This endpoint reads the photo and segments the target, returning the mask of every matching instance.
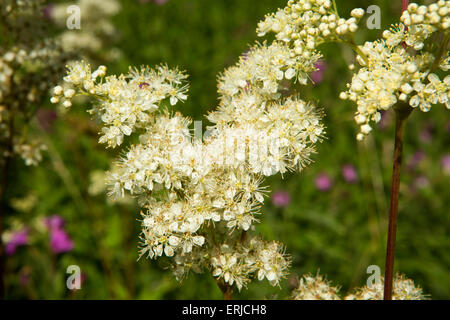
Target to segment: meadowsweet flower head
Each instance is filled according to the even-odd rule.
[[[327,280],[324,276],[318,274],[314,276],[310,274],[306,274],[301,277],[298,287],[292,292],[291,299],[296,300],[340,300],[338,293],[340,288],[332,286],[331,282]]]
[[[52,102],[70,106],[73,97],[80,94],[91,96],[95,100],[91,112],[103,122],[99,142],[111,147],[122,146],[125,137],[135,133],[139,142],[130,146],[121,156],[116,167],[107,174],[109,194],[116,199],[128,192],[137,198],[142,210],[141,256],[156,258],[164,256],[173,258],[173,272],[180,281],[191,271],[199,272],[210,271],[218,281],[241,290],[253,279],[265,280],[276,287],[285,276],[291,261],[282,244],[275,241],[269,242],[255,235],[255,226],[259,221],[267,190],[263,184],[264,177],[289,171],[300,171],[311,162],[310,158],[325,132],[320,113],[312,104],[304,101],[297,95],[282,94],[283,88],[282,81],[291,81],[306,84],[310,73],[316,70],[315,64],[320,57],[319,53],[313,50],[300,54],[284,41],[255,44],[236,64],[223,72],[218,78],[219,107],[208,114],[208,120],[213,124],[207,128],[208,134],[202,140],[192,136],[190,128],[192,120],[171,109],[180,101],[187,100],[186,74],[165,66],[133,68],[126,75],[106,76],[106,67],[101,66],[95,72],[87,62],[78,62],[69,66],[64,86],[56,87],[53,92]]]
[[[364,9],[356,9],[351,12],[352,17],[348,19],[340,18],[334,8],[331,0],[312,0],[298,1],[290,0],[285,8],[279,9],[276,13],[267,15],[265,20],[258,24],[258,35],[262,36],[269,32],[274,32],[277,40],[290,44],[294,49],[297,54],[308,56],[316,46],[326,41],[333,41],[349,36],[358,29],[358,23],[364,14]]]
[[[112,148],[122,144],[124,137],[129,135],[134,131],[142,129],[154,120],[153,114],[159,107],[160,102],[168,98],[171,105],[186,99],[187,87],[184,83],[186,76],[176,70],[171,70],[164,66],[159,66],[156,71],[144,67],[138,68],[131,68],[128,74],[118,76],[106,76],[106,66],[100,66],[97,70],[93,71],[88,63],[82,61],[70,65],[68,75],[63,79],[68,87],[64,92],[60,86],[54,89],[54,97],[58,101],[68,102],[67,106],[71,107],[71,100],[75,94],[89,94],[102,100],[91,112],[96,113],[101,119],[104,124],[99,142],[105,143]]]
[[[450,1],[438,1],[428,6],[419,6],[413,2],[402,14],[401,23],[393,25],[390,29],[383,32],[383,39],[373,42],[368,42],[359,47],[361,54],[357,57],[361,67],[353,77],[351,83],[347,85],[348,91],[341,94],[341,98],[353,100],[357,105],[355,120],[360,127],[360,132],[356,138],[362,140],[372,129],[370,122],[379,122],[381,118],[380,112],[394,107],[399,104],[405,106],[402,108],[417,108],[424,112],[428,112],[433,104],[444,104],[448,110],[450,106],[448,100],[450,84],[450,76],[439,77],[436,71],[440,69],[445,72],[449,70],[449,57],[446,48],[449,38],[448,34]],[[438,49],[430,42],[433,37],[441,38]]]
[[[396,274],[394,278],[393,285],[393,289],[392,300],[423,300],[427,298],[423,293],[421,288],[414,284],[413,280],[406,278],[405,275],[400,274]],[[350,294],[345,297],[346,300],[383,300],[384,282],[384,277],[381,277],[381,281],[372,285],[371,287],[365,286],[355,289],[354,293]]]

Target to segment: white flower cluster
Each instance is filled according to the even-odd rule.
[[[211,253],[212,257],[213,276],[223,279],[225,282],[231,285],[235,283],[239,290],[249,281],[249,274],[255,273],[258,280],[262,280],[266,278],[272,285],[279,285],[279,281],[284,275],[290,263],[289,258],[284,253],[284,246],[276,241],[268,242],[256,237],[248,241],[243,241],[241,246],[236,249],[231,247],[227,244],[223,244],[217,251]]]
[[[407,27],[411,26],[430,25],[436,28],[446,30],[450,25],[450,19],[448,15],[450,8],[450,2],[447,0],[440,0],[435,3],[433,3],[428,6],[423,5],[419,6],[418,4],[414,3],[409,4],[407,10],[403,11],[402,15],[400,19]]]
[[[296,300],[341,300],[338,294],[339,288],[334,286],[322,276],[318,274],[314,276],[310,274],[306,274],[301,277],[298,287],[292,292],[291,299]]]
[[[105,0],[101,1],[93,0],[79,0],[74,2],[51,5],[49,8],[51,18],[60,26],[64,27],[64,31],[58,37],[62,47],[67,52],[75,52],[82,55],[86,59],[94,60],[98,58],[109,60],[116,59],[121,53],[119,49],[108,45],[113,37],[117,35],[117,31],[111,21],[111,18],[119,12],[121,7],[120,2],[116,0]],[[67,10],[69,6],[76,5],[80,10],[80,29],[67,30],[66,27],[68,16]],[[103,49],[108,46],[108,50]]]
[[[314,49],[320,44],[327,41],[339,41],[352,35],[358,28],[358,23],[364,14],[364,10],[359,8],[353,10],[349,19],[340,18],[331,0],[289,0],[287,5],[284,9],[279,9],[276,13],[267,15],[265,20],[258,24],[258,35],[263,36],[268,32],[272,32],[276,33],[276,39],[291,45],[297,55],[302,55],[305,59],[315,54]]]
[[[422,288],[415,285],[413,280],[406,278],[405,275],[400,274],[396,274],[393,281],[393,285],[392,300],[422,300],[429,298],[423,294]],[[345,300],[383,300],[384,284],[384,277],[380,277],[380,282],[374,284],[369,288],[368,286],[364,286],[355,290],[352,294],[346,296]]]
[[[448,30],[449,22],[450,2],[441,0],[428,6],[419,6],[415,3],[411,3],[401,17],[401,23],[383,32],[383,40],[372,42],[366,42],[360,49],[365,58],[358,56],[358,61],[362,67],[353,77],[351,84],[347,85],[350,90],[341,93],[340,98],[353,100],[357,105],[355,120],[361,129],[356,139],[361,140],[372,130],[369,121],[379,122],[381,118],[380,111],[389,109],[398,103],[402,103],[413,108],[419,108],[424,112],[429,111],[432,105],[439,103],[444,105],[449,109],[450,76],[446,76],[441,80],[436,72],[440,69],[445,72],[449,70],[450,62],[447,47],[449,36]],[[440,40],[437,48],[427,41],[433,36]]]
[[[218,90],[222,97],[232,97],[243,92],[247,92],[250,87],[259,92],[252,92],[252,96],[260,97],[266,99],[279,99],[280,95],[279,90],[279,82],[284,79],[290,80],[292,79],[297,80],[302,84],[306,84],[308,74],[315,71],[314,63],[321,57],[316,53],[312,53],[306,56],[299,55],[292,51],[289,46],[281,42],[274,42],[269,46],[265,44],[257,44],[241,57],[239,63],[235,66],[228,68],[220,78]]]
[[[119,161],[119,168],[109,174],[110,195],[120,198],[127,191],[138,198],[142,208],[142,243],[141,254],[154,258],[161,256],[174,257],[174,274],[181,280],[191,269],[197,272],[208,270],[219,280],[229,286],[236,285],[239,290],[247,284],[251,278],[266,279],[274,286],[285,276],[290,260],[284,253],[284,247],[278,242],[268,242],[249,233],[258,219],[264,199],[265,188],[262,184],[263,177],[292,170],[300,170],[310,162],[310,155],[315,152],[314,144],[321,140],[325,130],[319,120],[321,116],[310,103],[306,103],[295,95],[283,97],[281,81],[291,79],[304,83],[320,55],[298,55],[287,45],[275,40],[271,45],[265,43],[256,45],[233,66],[226,70],[219,79],[220,104],[217,110],[209,114],[208,118],[213,124],[202,139],[192,136],[189,127],[192,121],[178,113],[169,112],[165,107],[186,99],[185,75],[166,67],[134,69],[127,75],[105,77],[105,66],[93,72],[87,63],[79,62],[69,67],[68,75],[64,79],[66,85],[55,87],[52,102],[71,106],[71,99],[78,94],[93,96],[96,100],[92,110],[103,122],[100,141],[114,147],[123,143],[123,138],[136,131],[139,135],[139,143],[132,145]]]
[[[158,109],[160,101],[170,97],[170,102],[173,106],[178,100],[185,100],[187,88],[183,83],[186,76],[179,72],[170,70],[165,66],[161,66],[155,71],[148,68],[133,69],[126,75],[105,77],[107,67],[103,66],[92,72],[89,64],[82,62],[69,66],[69,74],[63,79],[68,86],[65,90],[62,86],[55,86],[51,103],[61,102],[66,108],[72,105],[71,99],[75,96],[76,90],[84,94],[93,95],[101,99],[101,103],[95,105],[93,110],[101,119],[104,124],[99,142],[106,143],[112,148],[123,143],[124,136],[128,136],[136,129],[145,127],[152,119],[152,114]]]
[[[42,1],[22,0],[5,0],[0,2],[0,29],[5,31],[0,40],[0,163],[6,158],[18,155],[22,157],[27,165],[34,165],[42,158],[40,153],[43,149],[38,141],[27,142],[30,138],[29,130],[24,129],[29,126],[35,110],[44,99],[48,91],[62,75],[66,57],[52,39],[48,37],[45,27],[46,22],[42,14]]]
[[[307,274],[300,279],[298,287],[292,293],[291,298],[295,300],[341,300],[341,297],[339,293],[339,287],[335,287],[322,276],[318,274],[314,276]],[[415,285],[413,280],[406,278],[405,275],[400,274],[396,274],[393,283],[393,300],[421,300],[428,299],[428,296],[424,295],[421,288]],[[346,295],[343,299],[346,300],[383,300],[384,290],[384,277],[380,277],[380,282],[376,283],[369,287],[365,286],[354,289],[352,293]]]
[[[27,166],[28,166],[34,165],[35,166],[39,164],[42,160],[42,153],[40,152],[47,150],[47,146],[37,141],[29,143],[27,143],[19,144],[21,143],[15,143],[14,148],[14,152],[22,157],[22,158]]]

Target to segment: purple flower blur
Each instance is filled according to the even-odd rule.
[[[430,143],[432,139],[432,135],[434,127],[435,126],[431,123],[426,124],[424,127],[419,133],[419,140],[423,143]]]
[[[42,11],[44,18],[48,19],[52,19],[53,9],[54,5],[53,4],[49,4],[45,6],[42,10]]]
[[[61,216],[57,215],[53,215],[51,216],[46,218],[45,221],[45,225],[46,225],[48,229],[53,230],[61,229],[63,228],[65,223],[63,218]]]
[[[422,150],[418,150],[412,155],[408,162],[408,166],[407,164],[408,169],[412,171],[413,170],[417,168],[420,163],[424,160],[425,156],[425,154]]]
[[[22,272],[21,271],[19,281],[21,286],[27,286],[29,284],[30,280],[30,275],[29,271],[26,270]]]
[[[323,81],[324,73],[325,70],[327,66],[326,62],[322,60],[318,60],[314,65],[315,66],[317,70],[311,73],[311,78],[314,83],[314,84],[318,84],[322,82]]]
[[[450,175],[450,154],[446,154],[441,158],[441,162],[443,170],[446,175]]]
[[[36,116],[38,124],[43,130],[48,132],[52,129],[53,125],[53,124],[58,117],[56,111],[42,108],[39,108],[36,113]]]
[[[417,189],[424,189],[428,187],[429,185],[429,181],[427,177],[423,175],[422,175],[418,177],[414,180],[414,187]]]
[[[167,0],[139,0],[139,2],[143,4],[146,3],[151,2],[151,1],[158,5],[163,5],[169,1]]]
[[[73,249],[74,245],[72,241],[68,235],[64,230],[60,229],[55,229],[51,231],[50,240],[51,250],[55,253],[62,253],[70,251]]]
[[[342,172],[341,170],[342,175],[346,182],[351,183],[356,183],[358,180],[358,174],[355,167],[353,165],[349,164],[345,164],[342,168]]]
[[[330,190],[333,184],[333,180],[332,179],[328,174],[324,173],[321,173],[316,176],[315,181],[316,188],[320,191],[326,191]]]
[[[18,246],[22,246],[28,244],[28,231],[27,229],[23,229],[20,231],[14,232],[11,238],[5,245],[5,251],[7,255],[11,255],[15,253]]]
[[[286,191],[275,191],[272,197],[272,202],[275,206],[280,207],[284,207],[288,206],[291,200],[289,193]]]
[[[53,215],[45,219],[45,223],[47,227],[50,231],[50,244],[51,250],[55,253],[62,253],[70,251],[73,249],[74,245],[73,241],[71,240],[69,236],[64,229],[65,224],[64,220],[61,216],[57,215]]]

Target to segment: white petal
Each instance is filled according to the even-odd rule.
[[[205,238],[202,236],[197,236],[193,237],[193,240],[194,244],[199,245],[197,246],[202,246],[204,244]]]

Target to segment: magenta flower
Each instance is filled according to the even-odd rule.
[[[50,238],[50,242],[51,250],[55,253],[62,253],[67,252],[72,250],[74,246],[73,242],[65,231],[61,229],[55,229],[51,231]]]
[[[356,183],[358,180],[358,174],[355,167],[354,166],[350,164],[347,164],[343,166],[341,171],[342,175],[346,182],[351,183]]]
[[[314,84],[318,84],[322,82],[323,81],[324,73],[325,70],[327,66],[326,62],[322,60],[318,60],[314,65],[317,70],[311,73],[311,78],[314,83]]]
[[[46,218],[45,223],[50,232],[50,244],[51,250],[55,253],[62,253],[70,251],[73,249],[74,245],[73,241],[71,240],[69,236],[64,229],[65,224],[64,220],[61,216],[57,215],[53,215]]]
[[[53,215],[51,216],[46,218],[45,220],[45,224],[49,230],[54,230],[61,229],[63,228],[65,223],[63,218],[61,216],[57,215]]]
[[[288,206],[291,200],[289,193],[286,191],[277,191],[276,193],[275,191],[272,197],[272,202],[275,206],[280,207],[284,207]]]
[[[28,244],[28,231],[27,229],[23,229],[20,231],[14,232],[11,238],[5,245],[5,251],[7,255],[11,255],[15,253],[18,246],[22,246]]]
[[[446,154],[441,158],[441,162],[443,170],[446,175],[450,175],[450,154]]]
[[[328,174],[324,173],[321,173],[316,176],[315,181],[316,188],[320,191],[326,191],[330,190],[333,184],[333,180],[332,179]]]

